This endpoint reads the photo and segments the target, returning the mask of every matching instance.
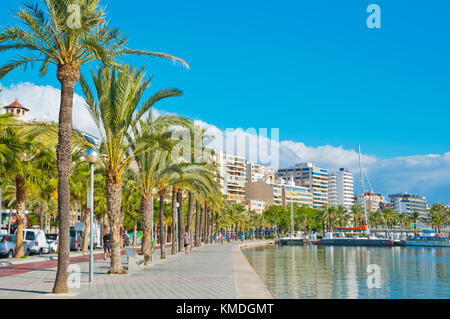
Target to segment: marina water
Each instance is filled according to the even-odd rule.
[[[356,247],[334,246],[286,246],[266,245],[244,248],[243,252],[252,266],[262,279],[275,298],[357,298],[404,299],[421,298],[446,299],[450,298],[450,248],[416,247]],[[380,282],[379,288],[369,288],[368,278],[374,272],[367,265],[378,265]]]

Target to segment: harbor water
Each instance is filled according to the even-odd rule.
[[[266,245],[244,248],[243,252],[252,266],[262,279],[275,298],[321,298],[325,299],[338,298],[413,299],[417,298],[446,299],[450,298],[450,248],[416,247],[362,247],[328,246],[286,246]]]

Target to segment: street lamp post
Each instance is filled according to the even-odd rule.
[[[90,248],[89,271],[89,282],[92,282],[93,276],[93,266],[94,261],[93,252],[93,231],[94,233],[93,227],[94,205],[94,164],[98,159],[98,152],[93,149],[88,149],[86,153],[85,157],[89,164],[90,168],[90,225]]]

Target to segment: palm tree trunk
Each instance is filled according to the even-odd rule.
[[[188,234],[191,244],[193,243],[193,219],[194,199],[194,195],[190,192],[189,191],[188,198],[188,202],[187,221],[187,230]]]
[[[159,193],[160,199],[160,209],[159,214],[160,234],[160,243],[161,259],[165,259],[166,258],[165,253],[166,237],[165,233],[164,212],[164,193]]]
[[[90,223],[90,210],[91,209],[87,208],[84,215],[85,230],[84,233],[82,251],[86,252],[87,250],[88,252],[88,238]]]
[[[176,202],[177,191],[175,187],[173,187],[172,194],[172,223],[171,230],[172,236],[171,234],[172,248],[171,253],[172,255],[176,255],[177,251],[176,232],[176,225],[177,213]]]
[[[200,236],[201,232],[201,208],[200,203],[197,199],[196,204],[196,215],[195,234],[195,245],[196,247],[200,247],[201,245],[201,240]]]
[[[178,210],[178,252],[183,252],[184,250],[184,246],[185,226],[184,213],[183,206],[182,189],[180,188],[177,193],[178,203],[179,203]]]
[[[58,206],[59,228],[59,234],[58,265],[56,277],[52,292],[56,294],[64,293],[68,293],[68,283],[67,285],[70,247],[70,187],[68,178],[70,173],[70,169],[72,158],[72,114],[74,87],[80,76],[80,68],[69,64],[64,65],[58,65],[57,70],[57,77],[61,84],[61,95],[59,115],[59,126],[57,152],[58,186]]]
[[[16,245],[15,258],[22,257],[24,255],[23,238],[23,223],[25,216],[25,180],[23,176],[18,175],[16,178],[16,222],[17,226],[16,241]]]
[[[133,219],[134,221],[133,236],[132,246],[136,246],[137,244],[136,238],[137,232],[137,219],[135,216]]]
[[[120,233],[122,217],[121,210],[121,193],[122,191],[120,183],[116,181],[112,173],[107,171],[106,174],[106,191],[107,207],[109,212],[111,232],[111,261],[109,273],[112,274],[122,274],[126,273],[122,266],[121,259],[121,246],[120,248],[122,234]]]
[[[210,211],[208,210],[206,210],[206,219],[205,217],[206,221],[206,228],[205,226],[206,234],[206,242],[207,244],[210,243],[209,234],[210,236]]]
[[[213,241],[214,235],[214,227],[215,221],[214,219],[215,213],[213,210],[211,213],[211,243],[214,243],[214,239]]]
[[[140,210],[142,218],[142,223],[143,235],[141,251],[144,256],[144,265],[148,265],[150,263],[151,257],[152,233],[153,208],[153,198],[151,193],[149,194],[145,194],[141,197],[141,201]]]

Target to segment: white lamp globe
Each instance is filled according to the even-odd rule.
[[[98,161],[98,158],[99,156],[97,151],[93,149],[90,149],[86,151],[85,156],[86,160],[90,163],[94,163]]]

